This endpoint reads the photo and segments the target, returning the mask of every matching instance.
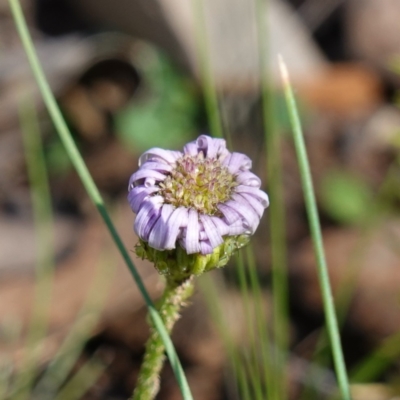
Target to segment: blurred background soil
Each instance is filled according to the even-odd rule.
[[[400,331],[400,271],[399,168],[397,162],[400,140],[400,2],[396,0],[276,0],[268,2],[269,31],[267,52],[271,68],[271,86],[276,98],[275,116],[282,139],[283,176],[290,277],[290,356],[288,373],[291,396],[296,399],[303,385],[314,385],[323,399],[335,385],[331,369],[323,369],[319,378],[311,384],[304,375],[304,365],[310,364],[323,323],[323,312],[298,170],[277,70],[277,54],[282,53],[288,65],[300,107],[323,228],[326,252],[335,296],[344,308],[343,341],[347,364],[351,369],[386,340]],[[196,14],[187,0],[118,0],[23,0],[23,5],[44,70],[92,175],[109,205],[115,222],[152,296],[156,299],[162,291],[162,281],[149,264],[133,256],[136,239],[132,227],[134,217],[126,201],[127,184],[141,153],[152,146],[178,148],[202,132],[209,132],[200,82],[201,67],[196,39]],[[49,330],[42,344],[44,350],[39,370],[45,371],[78,315],[88,293],[100,273],[109,277],[97,287],[104,297],[77,366],[94,353],[108,366],[82,399],[127,399],[134,386],[148,331],[145,305],[125,265],[115,252],[106,231],[63,150],[33,80],[6,1],[0,0],[0,360],[10,360],[16,372],[26,351],[24,339],[30,319],[35,283],[36,248],[30,190],[21,135],[20,112],[22,102],[33,101],[38,114],[50,182],[54,219],[54,248],[56,265]],[[232,148],[250,155],[268,191],[268,177],[275,171],[266,171],[262,121],[255,5],[250,0],[203,0],[207,45],[225,131],[231,133]],[[195,398],[209,400],[236,399],[226,353],[200,289],[172,334]],[[399,394],[399,357],[394,357],[374,379],[376,383],[353,385],[354,399],[388,400]],[[247,342],[243,327],[246,323],[233,267],[215,275],[225,280],[227,287],[220,299],[237,343]],[[253,243],[264,294],[266,313],[270,315],[270,264],[267,242],[269,211]],[[162,373],[160,400],[180,399],[180,394],[169,366]]]

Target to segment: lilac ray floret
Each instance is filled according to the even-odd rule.
[[[243,234],[249,234],[251,233],[247,224],[244,224],[242,220],[238,219],[238,220],[233,223],[234,224],[229,225],[229,236],[235,236]]]
[[[203,152],[207,158],[215,158],[217,154],[218,149],[214,142],[214,139],[206,135],[201,135],[197,140],[197,145],[199,149],[203,151]]]
[[[164,245],[168,232],[168,224],[167,222],[172,213],[173,213],[174,209],[170,204],[165,204],[162,208],[160,216],[152,229],[150,234],[148,238],[148,244],[153,248],[159,250],[164,250]]]
[[[176,243],[181,230],[183,227],[187,227],[188,219],[188,210],[183,207],[179,207],[173,212],[168,220],[167,227],[167,233],[166,240],[164,244],[164,249],[173,249],[176,247]]]
[[[195,209],[191,208],[188,214],[188,221],[184,243],[187,254],[192,254],[200,252],[199,237],[200,230],[199,223],[199,218],[198,213]]]
[[[204,227],[201,221],[200,223],[200,232],[199,237],[200,241],[203,241],[208,239],[208,236],[205,230],[204,231]]]
[[[136,186],[138,187],[134,187],[129,193],[128,196],[128,200],[130,205],[133,212],[137,214],[139,211],[140,206],[141,206],[146,198],[153,193],[160,190],[159,189],[159,188],[152,186],[154,187]]]
[[[209,241],[201,241],[200,244],[200,250],[201,254],[206,255],[206,254],[210,254],[212,253],[214,249]]]
[[[269,205],[269,199],[267,194],[261,190],[257,188],[252,187],[243,185],[240,185],[235,188],[236,193],[247,193],[258,199],[260,201],[264,208],[267,208]]]
[[[225,156],[226,156],[230,154],[230,153],[226,148],[226,141],[223,139],[214,139],[214,144],[217,149],[217,155],[221,161]]]
[[[224,236],[230,233],[230,228],[228,224],[227,224],[219,217],[212,216],[211,219],[215,226],[221,236]]]
[[[234,152],[228,157],[223,161],[223,164],[227,166],[228,169],[231,174],[236,174],[240,171],[246,171],[252,168],[252,162],[250,158],[243,154]]]
[[[172,171],[173,167],[171,164],[167,164],[163,162],[158,161],[154,161],[150,160],[152,161],[148,161],[142,164],[142,170],[154,170],[160,172],[168,172]]]
[[[198,148],[198,151],[203,151],[207,158],[211,159],[216,158],[220,159],[221,161],[230,153],[226,148],[226,143],[224,139],[212,139],[210,136],[202,135],[197,139],[196,144]]]
[[[201,216],[200,214],[200,219],[203,225],[206,236],[212,247],[214,248],[218,246],[223,243],[223,239],[216,228],[211,219],[210,216],[202,214]]]
[[[240,193],[238,194],[233,195],[233,200],[238,201],[245,202],[249,204],[254,210],[256,212],[259,219],[263,216],[264,208],[260,201],[258,200],[254,197],[245,193]]]
[[[152,215],[149,219],[147,224],[145,225],[140,237],[145,241],[147,242],[149,240],[149,236],[155,224],[158,220],[160,218],[161,212],[161,207],[160,207],[157,212]]]
[[[261,185],[261,180],[254,174],[248,171],[246,171],[237,175],[236,180],[239,184],[242,184],[248,186],[255,187],[259,188]]]
[[[139,167],[140,167],[146,162],[151,160],[154,161],[158,161],[166,163],[172,164],[179,158],[182,153],[177,154],[177,152],[166,150],[159,148],[152,148],[140,156],[139,161]]]
[[[259,221],[259,219],[257,215],[254,210],[250,207],[249,206],[247,202],[243,201],[235,201],[231,200],[226,203],[226,206],[231,208],[235,210],[242,218],[252,233],[255,231],[258,225]]]
[[[218,209],[221,211],[225,218],[225,219],[229,225],[233,224],[234,223],[238,220],[240,219],[240,215],[233,209],[225,204],[220,204],[219,206],[218,204]]]
[[[184,154],[189,154],[187,155],[195,156],[197,155],[199,151],[198,149],[197,142],[195,141],[187,143],[184,147]]]
[[[165,180],[166,176],[160,172],[152,170],[146,169],[139,169],[138,171],[131,176],[130,180],[129,185],[137,186],[143,183],[147,179],[152,178],[156,181],[161,181]]]
[[[163,199],[161,196],[155,196],[144,202],[144,203],[140,208],[135,221],[134,226],[135,233],[140,237],[143,238],[145,232],[147,228],[146,224],[147,225],[154,215],[159,215],[161,207],[162,207]]]

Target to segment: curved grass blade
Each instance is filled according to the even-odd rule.
[[[396,333],[388,338],[373,352],[363,360],[351,371],[350,376],[352,382],[363,383],[372,381],[377,378],[393,363],[400,357],[400,333]]]
[[[245,370],[244,365],[240,351],[235,343],[230,330],[228,322],[225,316],[220,303],[221,296],[220,291],[225,290],[223,282],[215,278],[215,275],[213,279],[206,273],[199,281],[200,285],[200,288],[204,294],[207,306],[212,318],[216,325],[218,332],[221,337],[229,358],[233,374],[237,383],[237,387],[239,394],[239,398],[243,400],[254,400],[250,395],[250,384]]]
[[[323,245],[322,235],[309,164],[299,116],[292,88],[289,79],[289,75],[286,66],[280,56],[279,63],[287,106],[292,129],[297,156],[309,223],[317,264],[317,269],[322,296],[327,328],[331,344],[334,363],[342,399],[347,400],[351,399],[349,384],[341,343],[332,292],[329,280],[328,272]]]
[[[287,386],[285,374],[285,366],[287,359],[289,341],[288,292],[286,236],[285,227],[285,213],[283,195],[282,167],[280,145],[281,139],[279,135],[276,118],[275,101],[272,86],[268,55],[268,31],[267,27],[268,5],[265,0],[255,0],[256,9],[259,56],[263,126],[266,148],[270,203],[269,217],[270,225],[270,236],[272,279],[273,311],[273,337],[277,350],[275,354],[275,371],[274,388],[277,398],[282,400],[287,398]]]
[[[200,76],[202,83],[207,114],[211,132],[214,137],[223,137],[223,130],[219,111],[218,98],[217,92],[215,86],[212,68],[207,43],[206,26],[205,22],[203,0],[192,0],[192,5],[195,24],[195,36],[197,47],[197,52],[200,63]],[[228,142],[229,144],[230,139],[228,137]]]
[[[85,394],[95,383],[101,376],[105,371],[108,366],[109,362],[105,362],[99,358],[99,356],[95,354],[94,356],[86,361],[75,374],[66,384],[63,388],[53,400],[64,400],[81,399]]]
[[[89,336],[98,322],[101,311],[108,294],[108,290],[115,271],[115,262],[109,257],[102,256],[100,263],[86,300],[78,314],[76,320],[57,353],[52,359],[47,369],[34,389],[34,395],[42,400],[53,399],[57,391],[65,381],[79,357]]]
[[[271,361],[268,357],[269,352],[266,348],[269,342],[268,335],[263,335],[266,331],[261,331],[260,326],[265,327],[264,314],[260,308],[262,300],[260,294],[255,292],[254,287],[250,287],[245,267],[243,251],[240,251],[236,259],[237,266],[236,267],[240,289],[243,300],[244,311],[249,339],[249,348],[244,357],[250,377],[254,393],[253,400],[271,398],[263,393],[263,379],[265,385],[265,376],[269,377],[267,380],[267,387],[270,388],[271,379],[270,371]],[[261,360],[264,363],[262,369],[260,366]],[[253,295],[252,299],[249,294]]]
[[[26,356],[22,362],[20,371],[12,385],[13,398],[19,400],[27,399],[37,372],[37,368],[41,353],[39,343],[46,335],[49,319],[53,282],[54,259],[53,248],[53,222],[50,190],[48,184],[47,173],[36,112],[33,103],[26,103],[21,106],[20,111],[21,127],[31,194],[38,253],[36,263],[35,292],[31,320],[26,341]]]

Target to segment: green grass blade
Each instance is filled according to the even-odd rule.
[[[254,302],[259,299],[250,298],[250,289],[244,263],[244,258],[243,251],[240,251],[236,259],[236,268],[241,294],[243,300],[244,310],[249,339],[249,348],[247,352],[248,355],[245,358],[246,364],[249,371],[253,388],[254,394],[253,398],[262,400],[266,397],[262,393],[262,373],[259,368],[260,362],[258,355],[259,355],[260,350],[257,345],[259,339],[266,339],[260,335],[257,339],[255,327],[255,318],[262,318],[262,315],[258,315],[254,307]]]
[[[0,399],[4,399],[7,398],[8,387],[9,387],[13,370],[12,361],[3,357],[0,360]]]
[[[78,314],[77,318],[57,353],[52,359],[47,369],[35,387],[34,393],[42,400],[53,399],[56,392],[66,379],[82,352],[84,345],[98,322],[101,311],[108,294],[112,278],[115,272],[115,261],[108,257],[102,256],[89,292],[86,300]]]
[[[400,333],[396,333],[388,338],[380,345],[378,349],[373,352],[358,364],[350,373],[351,381],[359,383],[372,381],[377,378],[393,363],[397,361],[400,356]]]
[[[98,210],[118,249],[130,271],[147,305],[149,314],[165,345],[166,351],[180,388],[185,399],[193,399],[185,376],[172,342],[139,274],[132,261],[107,211],[100,193],[93,180],[79,152],[48,84],[33,45],[20,4],[18,0],[9,0],[9,2],[19,35],[28,58],[29,63],[42,95],[47,108],[63,144],[90,198]]]
[[[228,322],[227,322],[220,304],[221,300],[219,299],[224,296],[219,293],[224,290],[223,282],[218,283],[218,281],[215,276],[211,278],[209,274],[206,274],[199,279],[200,287],[204,295],[207,305],[212,318],[216,325],[218,332],[221,337],[227,352],[234,377],[235,377],[240,395],[240,399],[247,400],[254,400],[250,395],[250,388],[249,383],[240,352],[235,343],[230,330]]]
[[[204,13],[203,0],[192,0],[192,6],[195,24],[195,36],[197,47],[197,52],[199,59],[200,73],[200,77],[202,84],[208,120],[210,125],[211,134],[215,137],[223,137],[223,130],[219,110],[218,97],[214,81],[211,62],[208,49],[207,40],[207,34]]]
[[[259,339],[259,346],[258,351],[262,360],[267,390],[265,397],[269,399],[279,399],[279,393],[277,392],[278,382],[276,382],[277,366],[274,362],[275,362],[270,335],[267,327],[268,321],[267,322],[266,312],[262,307],[262,292],[257,272],[253,248],[249,245],[245,249],[251,290],[254,295],[255,314]]]
[[[54,258],[53,249],[53,223],[50,190],[48,185],[47,172],[36,113],[33,104],[26,103],[20,108],[21,127],[31,193],[33,213],[38,253],[36,263],[35,294],[31,319],[26,341],[26,347],[27,351],[25,359],[22,361],[20,371],[13,384],[14,394],[13,398],[18,400],[27,399],[37,372],[37,368],[40,358],[40,342],[46,335],[49,319],[53,281]]]
[[[322,235],[310,170],[299,116],[292,88],[290,84],[288,72],[286,66],[280,58],[280,67],[284,89],[294,140],[298,161],[305,200],[306,207],[317,264],[317,269],[322,295],[325,317],[332,350],[333,358],[339,386],[343,400],[350,400],[351,398],[347,373],[341,343],[335,309],[325,256],[323,245]]]
[[[63,388],[55,398],[52,399],[56,400],[77,400],[82,399],[85,394],[95,383],[105,371],[108,366],[109,365],[101,360],[96,355],[86,361],[75,374],[66,384]]]
[[[289,343],[288,290],[286,234],[285,229],[285,215],[283,193],[282,167],[280,149],[280,139],[276,122],[274,97],[272,89],[271,75],[267,51],[268,47],[267,17],[268,13],[267,2],[263,0],[255,0],[256,4],[257,18],[258,44],[260,59],[260,76],[262,99],[262,108],[264,135],[266,146],[270,204],[268,215],[270,226],[270,243],[272,274],[273,318],[273,325],[274,341],[277,348],[275,360],[275,384],[278,398],[282,400],[287,398],[286,388],[285,367]]]

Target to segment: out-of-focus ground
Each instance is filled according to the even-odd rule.
[[[298,172],[276,66],[277,53],[281,53],[288,64],[300,106],[323,229],[327,258],[335,296],[340,304],[349,306],[342,330],[345,357],[350,369],[400,330],[400,265],[399,172],[397,162],[400,140],[399,88],[400,84],[400,3],[396,0],[290,0],[277,0],[268,2],[268,45],[265,50],[271,65],[271,82],[276,98],[275,121],[281,134],[290,284],[291,349],[289,382],[292,399],[297,398],[306,379],[303,366],[311,364],[324,317]],[[256,4],[248,0],[204,0],[205,29],[189,1],[36,0],[22,3],[46,74],[92,175],[110,206],[114,220],[152,296],[160,295],[163,283],[151,266],[132,255],[136,239],[132,229],[133,215],[126,201],[127,182],[141,152],[152,146],[180,147],[187,141],[208,130],[199,81],[201,70],[198,48],[198,35],[206,39],[224,127],[232,137],[233,149],[247,153],[255,160],[255,170],[268,188],[268,177],[275,171],[266,171],[259,80]],[[107,232],[68,161],[45,110],[28,67],[6,1],[0,3],[0,358],[11,362],[17,372],[26,351],[24,343],[33,301],[36,246],[29,187],[18,112],[24,102],[33,101],[38,112],[50,180],[54,217],[54,249],[56,264],[51,314],[39,370],[45,370],[71,328],[98,274],[110,274],[98,288],[105,293],[98,321],[93,326],[80,362],[96,352],[109,364],[102,375],[83,399],[125,399],[132,392],[148,332],[144,303],[124,264],[113,250]],[[195,398],[209,400],[236,399],[223,346],[200,291],[177,325],[173,336]],[[399,359],[395,357],[367,384],[354,385],[354,399],[388,400],[399,394]],[[225,270],[229,288],[221,298],[237,341],[242,342],[245,321],[233,272]],[[268,308],[270,293],[270,254],[265,244],[268,233],[268,210],[254,242],[256,258]],[[163,371],[159,399],[169,400],[181,398],[169,366]],[[332,374],[326,369],[322,377],[333,387]],[[389,356],[400,352],[399,344],[389,348]],[[106,271],[98,272],[102,264],[110,263]]]

